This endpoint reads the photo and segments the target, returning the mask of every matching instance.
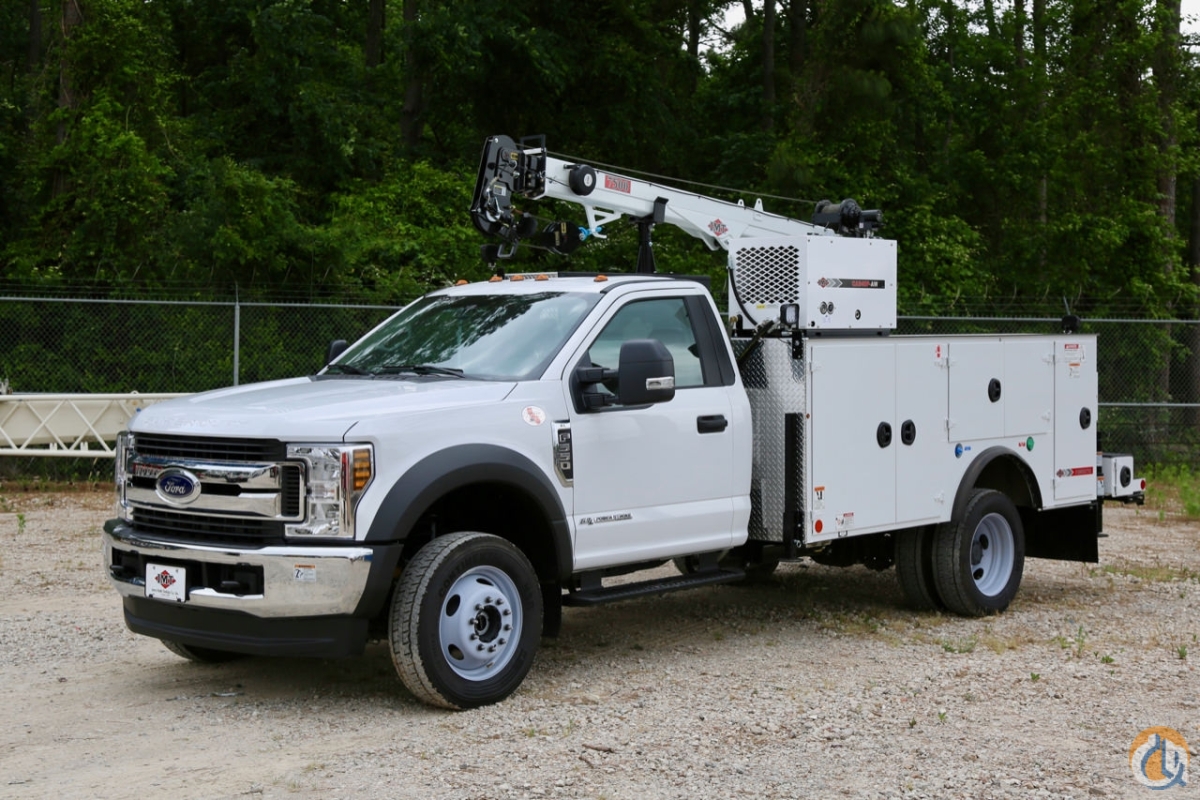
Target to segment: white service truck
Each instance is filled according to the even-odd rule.
[[[624,214],[642,231],[637,272],[617,275],[515,274],[435,291],[407,306],[346,349],[335,346],[319,374],[204,393],[147,407],[120,438],[116,464],[117,517],[104,525],[103,558],[129,627],[196,661],[218,661],[246,654],[333,657],[359,654],[370,640],[387,640],[400,678],[416,696],[437,706],[467,708],[499,701],[517,689],[530,669],[541,635],[557,635],[563,608],[768,575],[781,560],[809,557],[822,564],[894,567],[911,605],[977,616],[1004,610],[1018,590],[1026,557],[1097,561],[1103,499],[1140,501],[1144,488],[1129,457],[1097,453],[1097,340],[1071,330],[1050,335],[897,336],[895,328],[896,243],[874,236],[881,216],[850,203],[820,204],[811,224],[554,158],[538,143],[493,136],[485,145],[472,213],[479,229],[504,243],[484,246],[486,258],[503,258],[523,242],[566,252]],[[723,318],[702,282],[653,274],[652,229],[671,223],[729,252],[729,314]],[[587,227],[543,223],[511,207],[513,198],[569,200],[586,208]],[[679,575],[608,581],[675,562]]]

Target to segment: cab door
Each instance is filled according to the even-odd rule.
[[[624,298],[612,307],[568,366],[562,381],[572,415],[575,569],[580,570],[727,548],[732,542],[735,449],[736,421],[731,400],[732,364],[724,371],[716,359],[728,353],[724,342],[714,342],[703,314],[710,314],[703,296],[657,292]],[[661,340],[673,357],[676,385],[675,398],[658,404],[630,407],[613,404],[597,410],[581,410],[578,383],[570,378],[579,365],[616,368],[622,342],[648,338]]]

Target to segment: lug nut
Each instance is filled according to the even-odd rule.
[[[499,606],[504,604],[504,602],[503,598],[497,598],[495,602],[495,605]]]
[[[507,631],[511,631],[513,629],[512,628],[511,624],[506,624],[503,626],[503,630]]]
[[[498,644],[501,645],[505,645],[508,641],[504,638],[499,638],[498,640]]]
[[[493,602],[493,598],[489,596],[488,596],[486,597],[485,598],[485,603],[490,604]]]
[[[507,616],[511,615],[511,610],[507,609],[506,608],[503,612],[503,616]]]
[[[469,636],[469,640],[473,641],[477,639],[478,638],[477,634],[473,633],[472,632]]]
[[[480,604],[476,604],[475,606],[475,610],[478,611],[482,611],[484,606]]]
[[[485,649],[483,644],[479,644],[478,646],[477,644],[477,651],[482,651]]]

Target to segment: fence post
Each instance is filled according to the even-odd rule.
[[[239,385],[239,377],[240,371],[239,367],[240,351],[240,303],[235,290],[234,315],[233,382],[234,387]]]

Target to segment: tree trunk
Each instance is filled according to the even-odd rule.
[[[383,63],[382,42],[385,23],[385,0],[369,0],[369,4],[365,48],[365,64],[368,69],[373,69]]]
[[[998,38],[998,32],[995,11],[994,0],[984,0],[985,23],[989,38],[994,39]]]
[[[1038,122],[1043,123],[1046,115],[1047,94],[1046,0],[1032,0],[1033,57],[1034,67],[1031,78],[1035,82],[1037,95],[1036,113]],[[1037,215],[1039,246],[1038,250],[1039,270],[1044,271],[1046,260],[1046,244],[1048,217],[1048,176],[1044,165],[1037,181]]]
[[[425,93],[425,83],[411,41],[418,12],[418,0],[404,0],[402,10],[402,18],[405,29],[406,44],[404,58],[405,91],[401,114],[401,133],[404,146],[411,150],[416,148],[421,139],[424,125]]]
[[[773,128],[774,107],[776,102],[775,71],[775,34],[776,12],[775,0],[764,0],[763,17],[762,53],[763,61],[763,113],[762,126],[764,130],[769,131]]]
[[[790,32],[789,53],[789,63],[792,75],[792,82],[799,83],[802,79],[802,74],[806,60],[808,23],[807,19],[808,11],[808,0],[790,0],[789,9]]]
[[[1188,326],[1187,347],[1189,352],[1187,382],[1187,394],[1182,400],[1189,403],[1200,403],[1200,322],[1194,322]],[[1192,186],[1192,209],[1191,232],[1187,256],[1192,283],[1200,288],[1200,175],[1194,179]],[[1188,414],[1189,422],[1193,429],[1200,428],[1200,408],[1192,408]],[[1200,302],[1192,310],[1191,319],[1200,321]]]
[[[61,11],[61,31],[63,44],[61,51],[59,69],[59,89],[58,108],[63,111],[74,111],[78,109],[79,100],[72,70],[70,41],[75,31],[84,21],[81,0],[63,0]],[[52,194],[57,197],[68,191],[67,174],[61,169],[56,169],[52,180]],[[64,114],[60,116],[56,130],[56,143],[61,146],[68,138],[68,117],[73,115]]]
[[[1014,31],[1014,63],[1018,72],[1023,71],[1027,62],[1025,44],[1026,21],[1024,0],[1014,0],[1013,7]]]
[[[29,36],[27,56],[28,70],[31,74],[36,71],[40,65],[42,54],[42,14],[40,6],[40,0],[30,0],[29,9]]]
[[[1162,134],[1159,138],[1158,211],[1173,238],[1175,230],[1178,158],[1177,154],[1178,140],[1174,114],[1174,105],[1178,97],[1178,88],[1181,65],[1180,18],[1181,0],[1157,0],[1156,19],[1158,37],[1153,68],[1154,80],[1158,93],[1158,104]],[[1175,267],[1169,260],[1165,266],[1169,273]]]
[[[1153,60],[1154,81],[1158,94],[1158,107],[1162,132],[1158,138],[1159,159],[1157,180],[1158,198],[1157,205],[1165,240],[1161,252],[1163,273],[1169,275],[1176,272],[1176,221],[1178,150],[1178,135],[1175,122],[1174,105],[1177,98],[1181,66],[1180,49],[1180,0],[1157,0],[1155,27],[1159,36]],[[1160,375],[1160,390],[1162,398],[1167,399],[1171,396],[1171,366],[1173,359],[1167,357]],[[1167,336],[1171,334],[1169,326]]]
[[[699,61],[699,47],[702,30],[702,15],[699,0],[689,0],[686,8],[687,40],[686,44],[689,57],[695,61]]]

